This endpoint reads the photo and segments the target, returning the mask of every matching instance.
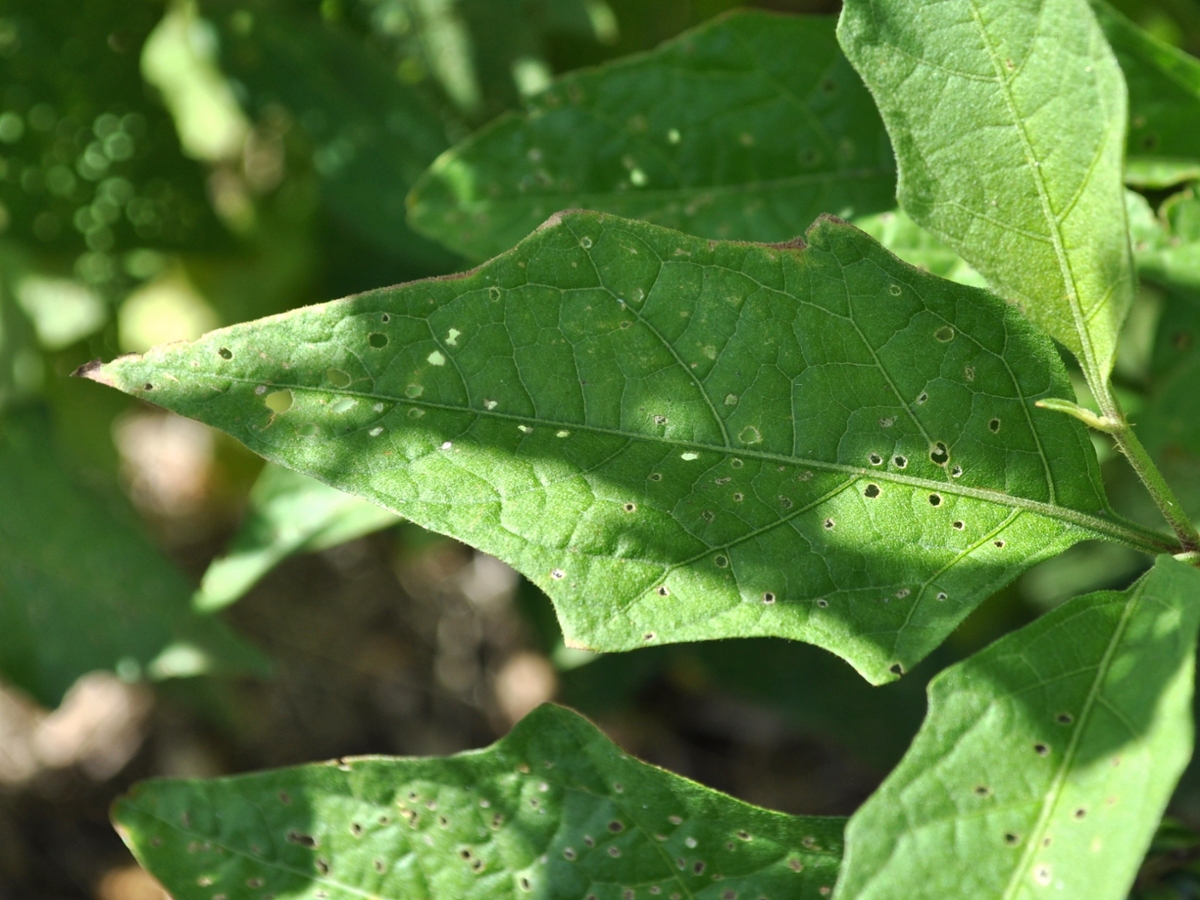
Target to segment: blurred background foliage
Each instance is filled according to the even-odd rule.
[[[0,4],[0,898],[160,899],[164,894],[134,864],[105,820],[107,803],[138,777],[210,775],[357,753],[440,754],[488,744],[537,703],[555,698],[591,716],[632,753],[751,801],[790,812],[850,814],[901,755],[924,714],[924,684],[934,672],[1079,592],[1128,584],[1148,562],[1120,548],[1087,544],[1033,570],[980,609],[936,655],[899,683],[872,689],[836,658],[802,645],[764,639],[664,647],[608,658],[564,648],[549,601],[504,565],[307,480],[268,467],[228,438],[68,375],[79,365],[298,306],[465,267],[466,262],[407,227],[405,198],[413,182],[446,148],[544,88],[556,74],[645,50],[738,4],[724,0],[3,0]],[[1200,205],[1188,190],[1147,194],[1139,254],[1162,262],[1143,290],[1122,347],[1119,385],[1150,446],[1200,516],[1200,436],[1193,398],[1200,332],[1200,285],[1180,279],[1172,248],[1200,240]],[[1199,897],[1200,774],[1188,774],[1139,882],[1142,897]],[[1166,43],[1200,53],[1200,5],[1193,0],[1121,0],[1113,5]],[[1114,502],[1129,515],[1152,518],[1121,464],[1101,445]],[[773,0],[755,5],[785,12],[836,14],[836,0]]]

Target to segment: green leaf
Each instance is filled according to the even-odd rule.
[[[1131,120],[1127,146],[1127,181],[1138,186],[1160,188],[1200,177],[1200,131],[1194,125],[1200,117],[1200,61],[1146,32],[1102,0],[1089,0],[1123,71],[1128,87]]]
[[[986,280],[947,245],[919,226],[900,209],[871,216],[856,217],[854,224],[878,241],[889,250],[911,265],[944,278],[964,284],[984,288],[988,286]]]
[[[847,857],[835,897],[868,900],[967,897],[1015,899],[1048,896],[1124,899],[1192,746],[1191,705],[1197,629],[1200,624],[1200,571],[1162,556],[1155,568],[1126,592],[1102,592],[1075,599],[936,677],[929,686],[929,713],[908,754],[875,795],[853,817],[847,831]]]
[[[895,147],[899,168],[898,199],[911,218],[950,245],[1004,296],[1020,304],[1032,319],[1076,354],[1092,384],[1104,384],[1112,365],[1120,327],[1132,298],[1134,279],[1126,232],[1122,175],[1127,100],[1121,72],[1085,0],[949,0],[916,6],[893,0],[847,0],[837,32],[843,47],[874,95]]]
[[[300,134],[312,145],[312,164],[321,182],[324,204],[334,215],[364,238],[423,274],[444,271],[454,262],[444,251],[410,231],[405,221],[404,195],[423,170],[447,146],[444,125],[436,105],[411,86],[403,83],[365,41],[342,29],[325,23],[293,4],[270,2],[254,4],[252,13],[236,0],[204,0],[199,8],[219,30],[222,69],[243,87],[248,112],[278,121],[281,111],[296,121]]]
[[[553,212],[569,208],[588,208],[651,221],[707,238],[782,241],[801,233],[820,212],[834,212],[844,217],[887,210],[894,204],[895,175],[891,149],[871,99],[836,44],[833,19],[744,12],[719,18],[645,55],[563,77],[531,101],[527,114],[505,116],[444,154],[414,188],[409,200],[412,226],[471,258],[486,259],[514,245]]]
[[[1101,535],[1152,548],[1162,545],[1109,518],[1089,438],[1070,418],[1034,407],[1045,396],[1069,396],[1070,385],[1052,344],[993,294],[938,279],[901,263],[855,227],[826,218],[809,230],[809,246],[711,242],[596,212],[557,216],[517,248],[471,273],[382,290],[213,333],[192,344],[172,344],[80,373],[228,431],[256,453],[378,503],[429,529],[454,536],[511,564],[551,595],[569,644],[605,650],[734,636],[775,635],[813,642],[843,656],[872,681],[889,680],[921,659],[977,604],[1027,566],[1085,537]]]
[[[99,669],[115,669],[123,675],[157,678],[193,675],[224,668],[242,669],[261,667],[262,658],[216,621],[191,614],[188,605],[190,588],[174,567],[139,533],[128,510],[117,509],[69,478],[51,445],[52,437],[43,417],[28,410],[0,418],[0,674],[51,708],[80,675]]]
[[[546,705],[533,712],[492,748],[441,759],[361,758],[212,781],[151,781],[138,786],[114,806],[113,820],[136,856],[178,900],[249,896],[245,889],[291,897],[463,900],[513,896],[618,898],[633,896],[818,898],[828,895],[838,869],[843,820],[791,816],[759,809],[627,756],[585,719],[563,708]]]
[[[162,16],[161,4],[113,3],[108,0],[47,0],[35,3],[6,4],[4,12],[4,52],[0,54],[0,83],[5,85],[3,153],[7,175],[0,183],[6,240],[25,242],[32,253],[46,253],[58,275],[71,264],[95,286],[107,286],[118,296],[129,290],[130,280],[117,261],[123,253],[148,248],[210,252],[227,246],[228,238],[208,202],[203,169],[182,154],[169,113],[147,90],[139,70],[139,50]]]
[[[397,523],[398,519],[393,513],[302,474],[268,464],[260,475],[251,492],[246,516],[227,553],[211,563],[193,600],[195,609],[211,612],[234,603],[280,562],[293,554],[330,548]]]

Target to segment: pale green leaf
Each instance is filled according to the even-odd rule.
[[[873,237],[889,250],[911,265],[944,278],[964,284],[984,288],[988,286],[986,280],[947,245],[919,226],[901,209],[875,215],[856,218],[854,224]]]
[[[449,534],[508,562],[545,590],[555,602],[568,643],[603,650],[734,636],[777,635],[831,648],[873,681],[889,680],[924,656],[977,604],[1027,566],[1085,537],[1101,535],[1151,548],[1163,545],[1109,517],[1089,437],[1075,420],[1034,406],[1044,396],[1069,396],[1070,385],[1052,344],[996,296],[909,268],[855,227],[825,218],[809,231],[810,247],[712,242],[594,212],[557,216],[518,247],[473,272],[374,292],[211,333],[193,344],[175,344],[85,369],[84,375],[226,430],[259,454],[378,503],[431,530]]]
[[[251,492],[246,516],[227,553],[211,563],[193,600],[195,609],[213,611],[229,605],[239,599],[278,563],[296,553],[326,549],[398,523],[394,514],[373,504],[294,471],[267,464]]]
[[[1124,899],[1192,747],[1191,702],[1200,602],[1200,571],[1162,556],[1155,568],[1126,592],[1104,592],[1077,598],[936,677],[929,687],[929,715],[904,760],[849,823],[845,867],[835,895],[843,900],[979,898],[1014,900],[1052,896],[1106,900]]]
[[[548,704],[534,711],[492,748],[442,759],[361,758],[212,781],[153,781],[138,786],[113,808],[116,826],[139,859],[178,900],[210,900],[216,896],[395,900],[486,900],[515,897],[567,898],[760,898],[815,900],[828,895],[838,870],[843,820],[790,816],[754,807],[629,757],[578,714]]]
[[[963,0],[918,4],[890,0],[846,0],[838,32],[843,47],[875,96],[895,148],[899,167],[898,198],[913,220],[944,240],[998,289],[1077,356],[1092,383],[1103,383],[1111,369],[1119,330],[1133,295],[1134,280],[1126,233],[1122,177],[1127,98],[1121,72],[1086,0]]]
[[[709,238],[778,241],[800,234],[817,215],[826,211],[846,217],[885,210],[894,204],[895,174],[891,148],[871,98],[837,46],[833,19],[743,12],[719,18],[642,56],[562,77],[531,101],[527,114],[505,116],[444,154],[414,188],[409,200],[412,226],[471,258],[484,259],[509,249],[556,210],[587,208],[643,219]]]
[[[51,435],[42,415],[23,410],[0,419],[0,675],[52,708],[79,676],[98,669],[118,670],[123,676],[143,674],[153,678],[190,675],[221,669],[261,666],[261,658],[214,619],[194,615],[187,606],[191,590],[182,576],[138,530],[129,511],[117,508],[69,477],[51,445]]]
[[[1159,188],[1200,177],[1200,128],[1195,127],[1200,115],[1200,61],[1144,31],[1103,0],[1089,0],[1122,69],[1129,90],[1130,124],[1128,139],[1126,180],[1131,184]]]

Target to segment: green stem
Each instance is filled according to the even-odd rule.
[[[1179,501],[1126,419],[1108,385],[1105,381],[1099,391],[1093,384],[1093,391],[1108,426],[1103,430],[1112,436],[1118,448],[1122,452],[1149,493],[1180,541],[1182,551],[1187,552],[1200,550],[1200,535]]]

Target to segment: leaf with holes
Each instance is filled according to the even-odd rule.
[[[419,230],[471,258],[484,259],[508,249],[555,211],[578,206],[644,219],[705,237],[779,242],[800,233],[819,213],[833,211],[844,217],[886,210],[894,204],[895,174],[891,149],[873,102],[836,43],[833,19],[744,12],[719,18],[643,56],[565,77],[531,100],[526,115],[508,114],[443,155],[417,184],[409,198],[410,221]]]
[[[1139,186],[1161,188],[1200,177],[1200,131],[1194,126],[1200,115],[1200,61],[1156,38],[1136,25],[1103,0],[1089,0],[1119,62],[1128,85],[1131,121],[1127,148],[1126,181]]]
[[[1197,629],[1200,624],[1200,572],[1166,556],[1127,592],[1104,592],[1077,598],[937,676],[929,686],[929,715],[904,760],[852,819],[847,832],[847,856],[835,897],[859,900],[983,897],[1013,900],[1047,895],[1095,900],[1124,899],[1193,744],[1190,714]]]
[[[113,819],[136,856],[178,900],[245,897],[247,887],[277,896],[314,898],[368,896],[389,900],[465,900],[512,896],[622,898],[649,896],[816,900],[829,894],[840,860],[843,820],[791,816],[754,807],[629,757],[578,714],[547,704],[534,711],[492,748],[440,759],[361,758],[212,781],[151,781],[138,786],[114,806]]]
[[[53,438],[45,418],[33,410],[21,410],[0,418],[0,675],[49,707],[56,707],[65,691],[82,675],[100,668],[156,678],[193,675],[215,670],[261,668],[263,659],[215,620],[193,615],[187,606],[190,589],[185,579],[137,529],[131,511],[118,509],[68,476],[51,446]]]
[[[1119,331],[1133,295],[1134,279],[1126,232],[1122,174],[1127,98],[1121,72],[1086,0],[954,0],[916,5],[896,0],[846,0],[838,32],[843,48],[874,94],[895,147],[899,169],[898,198],[913,220],[942,238],[1006,297],[1019,303],[1030,317],[1075,354],[1091,382],[1101,385],[1111,370]]]
[[[302,474],[269,464],[260,475],[250,495],[248,512],[226,555],[213,561],[205,573],[193,603],[198,610],[213,611],[232,604],[285,558],[297,553],[327,549],[395,524],[399,521],[393,513]]]
[[[809,230],[810,247],[711,242],[596,212],[557,216],[518,247],[473,272],[374,292],[211,333],[200,340],[86,367],[82,374],[221,428],[267,458],[379,503],[423,526],[455,537],[509,562],[550,594],[570,643],[603,650],[736,636],[777,635],[813,642],[843,656],[872,681],[888,681],[926,655],[976,605],[1026,567],[1085,537],[1104,536],[1153,548],[1161,545],[1109,516],[1089,439],[1077,422],[1034,406],[1039,397],[1070,395],[1067,376],[1050,342],[995,296],[911,269],[853,226],[826,218]]]

